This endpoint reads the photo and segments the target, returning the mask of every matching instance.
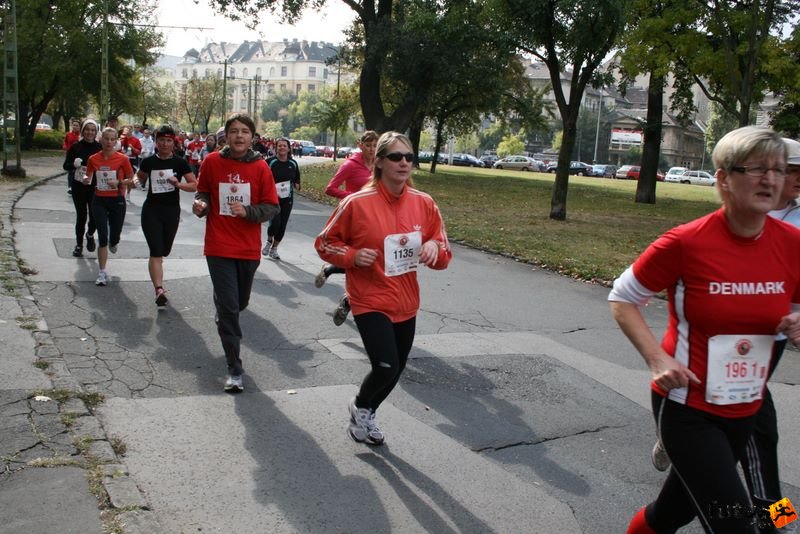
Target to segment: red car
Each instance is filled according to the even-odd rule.
[[[618,169],[615,175],[615,178],[620,179],[625,179],[638,180],[640,176],[641,166],[625,165]],[[657,171],[657,181],[665,181],[665,175],[661,171]]]

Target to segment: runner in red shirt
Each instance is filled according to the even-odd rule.
[[[752,532],[751,519],[724,513],[736,507],[750,508],[749,497],[735,466],[743,454],[761,403],[770,364],[775,333],[783,333],[797,343],[800,337],[800,281],[800,230],[767,217],[779,200],[786,172],[786,148],[779,134],[763,128],[745,127],[729,133],[718,142],[713,154],[718,189],[723,205],[720,210],[663,234],[615,283],[609,298],[615,319],[649,366],[653,377],[651,388],[657,434],[673,466],[658,497],[633,517],[628,533],[673,532],[698,517],[706,531],[732,533]],[[660,345],[641,314],[640,307],[661,290],[668,291],[670,318],[664,338]]]
[[[193,138],[188,144],[186,152],[188,161],[191,169],[194,174],[198,174],[202,158],[201,153],[205,146],[204,142],[200,137],[200,133],[194,133]]]
[[[114,149],[118,140],[116,130],[107,126],[102,132],[101,142],[102,150],[88,159],[84,183],[95,185],[95,190],[92,205],[92,211],[98,234],[98,244],[97,253],[99,268],[98,278],[95,283],[99,286],[106,286],[109,280],[106,268],[109,251],[116,253],[126,212],[125,192],[133,183],[133,170],[127,157]]]
[[[315,241],[315,248],[323,260],[346,269],[346,285],[356,323],[371,364],[371,370],[362,383],[358,393],[348,404],[351,419],[348,429],[349,436],[356,441],[376,445],[384,443],[384,434],[376,424],[376,411],[398,382],[412,346],[419,303],[418,266],[422,264],[434,269],[446,269],[452,255],[442,219],[437,206],[430,196],[413,188],[411,177],[414,156],[410,142],[405,135],[395,132],[386,132],[377,142],[374,178],[368,186],[341,202]]]
[[[255,124],[249,116],[236,113],[226,121],[224,129],[227,144],[222,150],[208,154],[201,165],[193,211],[199,217],[207,216],[204,250],[213,287],[217,327],[227,361],[228,373],[224,386],[226,392],[243,392],[243,368],[240,352],[242,333],[239,322],[239,313],[247,307],[255,273],[260,263],[261,235],[261,224],[278,213],[278,198],[272,174],[266,162],[251,148]]]

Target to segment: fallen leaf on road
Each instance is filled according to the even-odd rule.
[[[42,402],[48,402],[52,400],[51,398],[43,395],[36,395],[38,396],[34,396],[33,400],[35,401]]]

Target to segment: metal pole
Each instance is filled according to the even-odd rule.
[[[340,85],[341,63],[341,55],[338,51],[339,56],[337,60],[337,87],[336,91],[337,103],[337,111],[339,103],[338,100],[340,93]],[[337,160],[338,129],[338,123],[334,130],[334,142],[333,157],[333,161]]]
[[[224,61],[223,76],[222,98],[221,113],[221,123],[225,123],[225,116],[227,109],[227,95],[226,91],[227,87],[227,57]]]
[[[597,157],[599,137],[600,119],[601,119],[603,100],[603,90],[601,89],[600,93],[600,97],[598,109],[598,114],[596,126],[596,130],[594,150],[593,159],[593,164],[597,164]]]
[[[102,36],[101,67],[101,84],[99,112],[101,124],[108,119],[110,112],[109,72],[109,68],[108,64],[109,60],[108,43],[108,1],[106,0],[104,7]]]

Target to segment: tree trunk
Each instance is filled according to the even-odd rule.
[[[437,118],[436,129],[436,134],[434,151],[431,162],[431,174],[435,173],[441,146],[442,142],[442,134],[444,123],[444,121]]]
[[[414,168],[419,168],[419,162],[418,158],[419,150],[419,145],[421,136],[422,124],[422,119],[418,118],[411,122],[409,130],[409,138],[412,144],[412,149],[415,155],[414,164]]]
[[[572,152],[576,143],[577,133],[578,106],[574,106],[574,111],[571,110],[570,114],[564,117],[564,126],[561,146],[559,151],[558,166],[551,199],[551,210],[549,216],[552,219],[561,221],[566,220],[567,212],[567,203],[569,176],[569,167]]]
[[[641,170],[636,191],[635,202],[652,204],[656,204],[656,188],[662,132],[662,122],[664,87],[665,83],[664,77],[651,72],[648,90],[648,102],[646,123],[644,129],[644,143],[642,151]]]

